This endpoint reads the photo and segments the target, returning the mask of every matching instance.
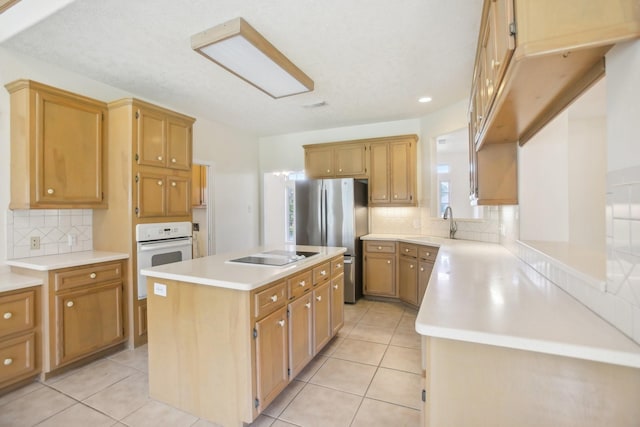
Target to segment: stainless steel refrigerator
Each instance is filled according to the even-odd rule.
[[[345,302],[354,303],[362,296],[362,244],[360,237],[368,233],[367,187],[366,183],[349,178],[350,179],[296,180],[295,193],[296,244],[303,245],[346,247],[344,267]]]

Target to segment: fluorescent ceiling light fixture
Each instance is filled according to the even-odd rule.
[[[314,89],[314,82],[242,18],[236,18],[225,23],[191,36],[191,46],[196,51],[247,82],[274,98],[279,98],[311,91]]]
[[[432,98],[430,97],[420,97],[418,100],[418,102],[423,103],[427,103],[432,101]]]

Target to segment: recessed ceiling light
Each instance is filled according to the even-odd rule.
[[[420,97],[418,100],[418,102],[423,103],[427,103],[432,101],[432,98],[430,97],[428,97],[424,96],[426,97]]]

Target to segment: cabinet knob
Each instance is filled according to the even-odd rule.
[[[410,269],[413,269],[414,267],[415,266],[411,264],[410,267]]]
[[[378,250],[382,250],[382,247],[380,246],[377,247]]]
[[[342,172],[344,170],[341,168],[340,167],[339,172]]]
[[[88,276],[92,279],[95,279],[97,276],[95,272],[93,272]]]
[[[317,302],[318,301],[321,301],[322,299],[322,295],[321,297],[320,295],[316,297]]]
[[[424,272],[425,271],[423,267],[421,267],[420,270],[422,272]]]
[[[383,194],[381,198],[384,199],[386,198],[386,194]]]
[[[74,306],[74,302],[72,301],[67,301],[66,304],[67,307],[72,307]]]
[[[160,155],[161,156],[157,156],[157,160],[160,161],[164,160],[162,159],[164,158]]]
[[[307,308],[310,308],[311,307],[311,303],[309,302],[305,304],[306,309]]]
[[[171,184],[172,187],[176,187],[177,185],[178,184],[174,181],[172,181]]]
[[[394,196],[394,199],[397,199],[398,197],[398,196],[396,193]]]
[[[336,268],[338,268],[338,269],[342,267],[342,264],[338,263],[337,265],[336,263]]]
[[[13,316],[14,315],[10,312],[5,312],[3,315],[3,319],[8,320],[12,318]]]
[[[299,282],[299,286],[303,287],[307,284],[306,283],[304,280]]]
[[[392,262],[389,260],[387,260],[387,264],[390,264]]]
[[[328,169],[327,168],[326,173],[330,173],[331,171],[332,170]]]
[[[411,251],[407,248],[405,248],[405,252],[409,253],[407,252]]]
[[[270,298],[272,302],[276,302],[278,300],[278,296],[276,295],[271,296]]]
[[[6,358],[5,360],[4,358],[3,364],[6,366],[8,366],[12,364],[13,363],[13,359],[11,358]]]
[[[491,66],[494,68],[498,68],[500,65],[501,64],[500,61],[492,60],[491,62]]]
[[[278,323],[281,327],[284,327],[285,321],[283,320],[279,320]]]
[[[54,194],[54,189],[52,188],[48,188],[47,190],[47,194],[51,195]]]
[[[333,288],[337,290],[339,287],[336,283],[334,286],[333,284]]]
[[[172,158],[171,161],[171,163],[176,163],[177,162],[176,158]]]
[[[158,180],[157,183],[157,185],[162,186],[163,184],[162,180]]]
[[[430,252],[426,252],[426,256],[429,257],[431,255]]]
[[[327,274],[325,270],[322,270],[320,273],[321,276],[326,276],[326,274]]]

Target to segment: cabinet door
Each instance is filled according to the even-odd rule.
[[[137,205],[139,218],[165,216],[166,208],[166,176],[161,174],[145,173],[140,173],[138,176],[137,188],[138,186],[138,196]]]
[[[344,324],[344,274],[342,273],[332,279],[331,284],[331,320],[332,336],[335,336],[339,330]]]
[[[259,401],[258,411],[262,411],[288,384],[287,325],[286,307],[283,307],[256,323],[256,369],[257,397]]]
[[[390,184],[390,203],[411,204],[414,202],[414,171],[415,159],[413,142],[404,142],[393,142],[389,144]]]
[[[191,195],[191,202],[193,207],[198,207],[204,205],[203,194],[202,181],[202,177],[204,169],[201,165],[193,164],[192,167]]]
[[[498,88],[511,57],[515,48],[515,36],[512,34],[510,26],[514,21],[514,15],[513,0],[492,0],[494,4],[492,8],[494,22],[495,52],[495,59],[491,64],[496,84],[496,89]]]
[[[166,178],[167,184],[166,193],[167,191],[167,216],[186,216],[191,214],[191,181],[190,177],[178,176],[169,176]]]
[[[314,320],[314,355],[316,354],[328,343],[332,336],[331,313],[331,290],[330,283],[326,281],[326,283],[317,287],[313,292],[313,302],[314,306],[313,310]]]
[[[37,374],[36,355],[36,338],[35,333],[31,332],[26,334],[12,337],[14,338],[0,340],[0,361],[2,361],[2,365],[0,365],[0,389],[7,385],[18,381],[21,379]]]
[[[313,344],[312,339],[313,327],[312,304],[312,293],[310,292],[304,296],[297,299],[289,305],[289,362],[291,379],[295,377],[313,357]]]
[[[429,262],[421,260],[419,263],[418,282],[418,305],[420,305],[426,291],[431,274],[434,265],[433,262]]]
[[[389,200],[389,186],[388,143],[378,143],[370,145],[370,166],[369,189],[370,201],[372,204],[379,203],[387,203]]]
[[[78,204],[100,204],[103,200],[102,188],[104,132],[106,109],[69,98],[40,91],[36,93],[36,151],[36,186],[35,190],[36,202],[43,203]]]
[[[417,281],[418,277],[418,263],[416,258],[401,256],[399,260],[399,282],[398,286],[399,290],[399,297],[401,300],[414,305],[418,305],[418,285]]]
[[[332,177],[334,176],[333,161],[333,148],[329,147],[315,147],[305,149],[305,173],[308,178],[319,178]]]
[[[166,116],[162,113],[150,110],[140,109],[136,113],[138,129],[138,164],[143,165],[162,167],[166,166],[166,159],[167,155],[166,150]]]
[[[364,294],[369,295],[395,297],[397,296],[395,278],[396,271],[395,262],[395,255],[381,254],[366,254],[364,262]]]
[[[191,169],[192,149],[192,128],[191,123],[184,121],[174,117],[167,118],[167,166],[172,169],[187,170]]]
[[[366,177],[366,144],[348,144],[343,146],[336,146],[334,150],[335,168],[335,177]]]
[[[116,282],[104,285],[92,287],[55,296],[56,326],[56,335],[55,364],[58,366],[120,342],[124,339],[123,315],[122,306],[122,282]]]

